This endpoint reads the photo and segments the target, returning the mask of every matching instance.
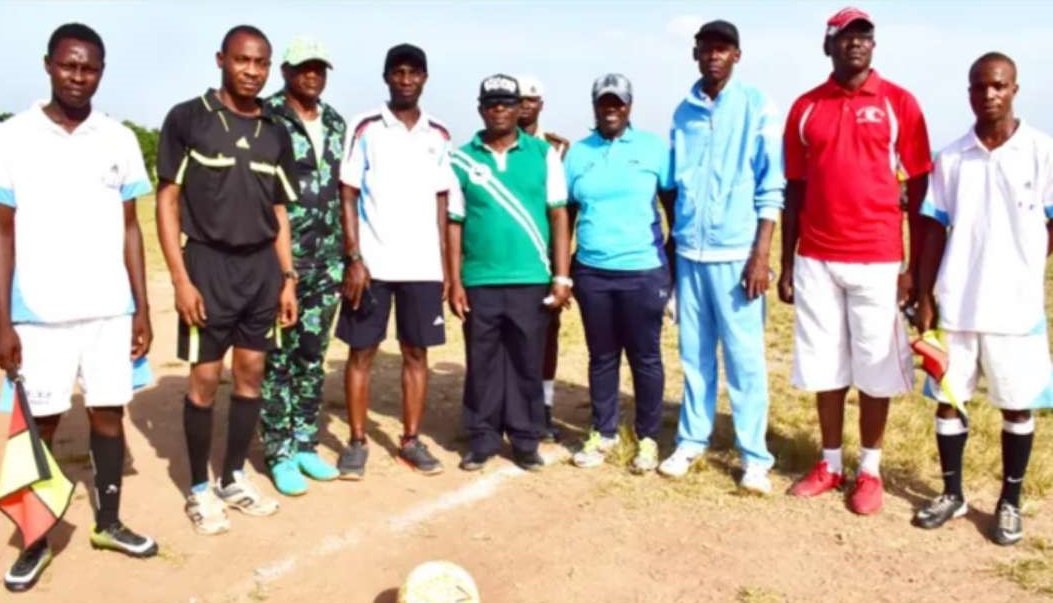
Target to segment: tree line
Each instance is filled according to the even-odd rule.
[[[160,130],[148,128],[127,120],[122,123],[133,131],[138,140],[139,145],[143,154],[143,157],[146,168],[152,179],[156,180],[156,161]],[[0,111],[0,123],[13,116],[12,113]]]

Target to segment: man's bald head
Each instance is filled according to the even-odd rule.
[[[1006,54],[999,52],[988,52],[976,59],[971,66],[969,72],[971,81],[974,75],[983,67],[990,64],[1002,64],[1008,67],[1013,82],[1016,83],[1017,69],[1015,62]]]

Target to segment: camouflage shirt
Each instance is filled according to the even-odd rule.
[[[286,104],[284,90],[266,99],[266,107],[287,130],[291,138],[296,171],[292,178],[298,185],[299,200],[287,205],[290,224],[294,264],[298,270],[323,269],[340,277],[343,256],[339,170],[345,145],[346,125],[344,119],[329,105],[319,102],[320,117],[322,121],[324,148],[320,153],[321,161],[317,160],[310,138],[300,117]]]

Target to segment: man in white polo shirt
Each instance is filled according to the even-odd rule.
[[[1053,231],[1053,139],[1014,117],[1013,100],[1018,89],[1016,65],[1002,53],[987,53],[975,61],[969,71],[969,100],[977,121],[972,128],[938,155],[934,171],[932,194],[921,210],[928,218],[919,267],[917,327],[923,332],[939,324],[947,347],[948,368],[941,387],[929,381],[925,392],[937,400],[936,436],[944,483],[944,493],[916,513],[913,524],[930,530],[968,512],[962,489],[962,457],[968,433],[968,425],[952,403],[970,399],[982,372],[987,381],[987,399],[1002,411],[1001,445],[1003,462],[1002,487],[991,538],[1000,545],[1012,545],[1021,539],[1020,493],[1034,438],[1033,409],[1050,406],[1051,363],[1044,306],[1045,267]]]
[[[400,460],[427,476],[439,473],[444,469],[418,436],[427,393],[427,348],[444,343],[445,266],[442,235],[446,225],[447,192],[453,179],[449,165],[450,135],[443,124],[420,109],[418,102],[428,75],[425,51],[406,43],[390,48],[385,59],[383,77],[390,91],[389,101],[377,110],[349,120],[349,143],[341,169],[345,263],[345,294],[335,335],[351,347],[345,377],[345,394],[351,433],[349,444],[337,461],[342,479],[362,479],[368,455],[365,433],[371,368],[380,342],[385,338],[391,308],[394,304],[398,338],[402,353],[403,429],[398,456]]]
[[[123,407],[133,399],[132,359],[143,357],[151,343],[141,231],[137,220],[135,199],[152,191],[137,140],[129,129],[92,107],[91,101],[103,74],[105,51],[101,38],[88,26],[76,23],[60,26],[49,39],[45,68],[51,82],[51,97],[0,125],[0,368],[10,375],[22,373],[27,401],[45,443],[49,445],[63,413],[70,409],[74,384],[79,378],[89,416],[91,461],[94,471],[95,528],[89,533],[92,546],[138,557],[155,556],[158,547],[151,538],[138,535],[123,525],[118,517],[124,457]],[[5,586],[12,591],[26,591],[34,585],[52,557],[46,537],[27,545],[5,578]]]

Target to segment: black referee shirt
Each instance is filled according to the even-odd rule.
[[[161,132],[157,160],[158,179],[181,186],[181,222],[183,232],[192,240],[219,246],[232,247],[252,246],[275,240],[278,228],[272,205],[296,201],[296,193],[288,177],[293,171],[294,162],[290,139],[285,128],[274,122],[266,112],[260,117],[246,117],[233,113],[220,102],[214,90],[209,89],[204,95],[174,106],[165,119]]]

